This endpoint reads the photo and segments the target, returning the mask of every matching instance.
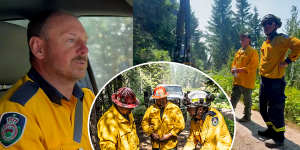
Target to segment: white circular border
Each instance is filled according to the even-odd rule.
[[[195,68],[184,64],[174,62],[160,61],[154,61],[156,62],[151,62],[139,64],[126,69],[122,71],[114,76],[107,82],[104,85],[98,92],[90,108],[88,118],[88,133],[90,144],[93,150],[94,150],[93,144],[91,140],[90,131],[90,127],[89,125],[91,112],[95,103],[96,99],[103,89],[114,79],[118,76],[129,70],[134,69],[134,68],[146,65],[155,64],[163,64],[161,63],[170,64],[174,64],[189,68],[198,72],[199,72],[206,77],[213,81],[221,90],[225,95],[228,101],[231,105],[231,109],[233,113],[234,121],[234,133],[233,138],[232,140],[230,149],[232,149],[232,148],[234,141],[236,133],[236,120],[235,113],[232,106],[229,96],[227,94],[219,84],[209,76],[203,72],[198,69]]]

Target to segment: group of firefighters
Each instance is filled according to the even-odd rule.
[[[277,33],[277,29],[282,25],[281,19],[272,14],[268,14],[262,19],[261,24],[267,37],[261,48],[260,59],[257,51],[250,46],[251,38],[249,34],[243,32],[240,36],[241,47],[236,53],[232,65],[231,71],[234,76],[233,89],[232,88],[231,103],[235,109],[241,95],[243,95],[245,105],[243,118],[239,119],[240,122],[247,122],[251,120],[251,104],[252,106],[251,93],[255,86],[256,75],[256,71],[259,65],[259,72],[261,76],[259,100],[260,113],[267,126],[266,131],[258,131],[258,135],[266,139],[271,139],[265,141],[265,145],[270,148],[276,148],[284,146],[284,135],[285,129],[284,116],[285,96],[284,92],[286,84],[284,78],[285,68],[299,57],[300,53],[300,40],[294,37],[290,37],[286,35]],[[202,91],[192,91],[187,97],[185,105],[191,117],[190,134],[184,147],[184,150],[195,149],[199,143],[202,149],[230,149],[232,139],[229,133],[227,126],[221,113],[210,106],[214,98],[210,93]],[[111,97],[114,104],[100,119],[98,123],[98,136],[100,140],[99,144],[101,149],[139,149],[139,140],[137,134],[133,116],[131,112],[134,107],[138,106],[139,102],[134,93],[130,88],[125,87],[120,89]],[[146,111],[141,124],[143,130],[145,134],[151,137],[152,149],[157,150],[177,149],[178,140],[177,139],[178,134],[184,129],[185,125],[184,118],[180,109],[178,106],[167,100],[167,92],[164,87],[159,86],[154,89],[152,97],[156,101]],[[286,58],[286,54],[289,49],[292,50]]]
[[[258,135],[265,139],[265,145],[270,148],[279,148],[283,146],[285,137],[284,136],[285,128],[284,115],[285,101],[286,97],[284,93],[286,83],[284,79],[285,69],[287,66],[298,58],[300,54],[300,40],[294,37],[290,37],[284,34],[277,33],[277,29],[281,27],[282,23],[280,18],[272,14],[265,15],[261,22],[267,39],[262,44],[260,52],[260,63],[257,51],[250,46],[251,39],[248,33],[244,33],[240,35],[241,48],[236,53],[232,65],[231,71],[234,76],[234,79],[231,98],[231,103],[235,109],[241,95],[244,95],[244,116],[238,121],[243,122],[247,122],[251,120],[251,104],[252,106],[251,93],[255,86],[256,75],[256,71],[259,65],[259,73],[261,77],[259,95],[259,105],[260,113],[264,121],[267,126],[267,130],[263,131],[258,131]],[[286,58],[286,55],[289,48],[291,51]]]
[[[38,15],[30,20],[27,30],[28,45],[30,52],[30,60],[31,68],[29,72],[12,86],[0,100],[0,149],[90,149],[88,130],[87,126],[89,110],[95,96],[91,91],[85,88],[80,88],[76,82],[85,77],[88,61],[87,35],[78,18],[65,12],[55,11],[49,11]],[[270,13],[264,17],[261,23],[267,36],[261,48],[260,64],[258,60],[258,54],[250,45],[250,36],[246,34],[241,35],[241,42],[242,48],[236,53],[231,71],[235,77],[231,99],[234,109],[242,93],[246,102],[245,115],[240,121],[250,121],[251,111],[251,92],[254,87],[256,71],[258,64],[261,77],[259,100],[261,114],[268,128],[264,131],[258,131],[258,135],[271,139],[273,143],[265,143],[269,147],[278,147],[283,145],[285,126],[284,122],[285,88],[284,76],[286,67],[300,56],[300,39],[275,32],[281,27],[281,20]],[[130,88],[125,87],[120,89],[110,97],[114,104],[103,114],[98,123],[98,136],[100,140],[100,148],[104,150],[109,149],[128,150],[139,149],[139,141],[132,111],[135,107],[139,105],[139,101],[134,93]],[[199,143],[202,149],[229,149],[232,140],[222,114],[210,106],[214,98],[210,93],[202,91],[193,91],[185,98],[187,110],[192,118],[191,120],[190,135],[183,149],[194,149]],[[180,108],[167,100],[168,93],[164,87],[158,86],[151,97],[156,101],[146,111],[141,124],[144,133],[151,137],[152,149],[177,149],[178,142],[177,136],[185,128],[185,122]],[[286,59],[287,50],[291,48],[291,52]]]
[[[208,92],[202,91],[192,91],[187,96],[185,105],[192,119],[191,120],[190,134],[184,148],[186,150],[195,149],[198,144],[200,144],[202,149],[212,149],[223,150],[230,149],[231,143],[232,140],[226,124],[222,115],[218,110],[210,107],[211,102],[214,100],[214,96]],[[116,149],[120,150],[135,149],[139,149],[139,139],[137,135],[136,128],[132,112],[133,108],[139,105],[139,101],[133,91],[127,87],[123,87],[111,96],[113,104],[101,117],[97,125],[98,130],[99,144],[101,149]],[[168,94],[166,90],[163,86],[157,86],[154,90],[152,97],[155,101],[155,103],[147,108],[141,123],[142,128],[144,133],[151,138],[152,150],[176,150],[178,143],[177,137],[185,127],[185,123],[183,115],[179,107],[171,102],[167,98]]]

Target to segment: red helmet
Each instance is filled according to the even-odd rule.
[[[164,98],[168,96],[168,94],[166,90],[163,86],[157,86],[154,90],[152,97],[154,99],[159,99]]]
[[[111,97],[113,102],[117,105],[121,107],[128,108],[134,108],[138,106],[139,105],[139,101],[136,97],[136,96],[132,90],[133,89],[131,89],[127,87],[123,87],[123,88],[118,89],[117,93],[112,94],[112,96]]]

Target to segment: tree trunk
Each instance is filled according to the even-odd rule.
[[[180,5],[179,10],[177,15],[177,19],[176,34],[176,45],[175,49],[173,53],[173,61],[178,62],[183,62],[180,59],[180,53],[182,49],[182,43],[184,28],[184,3],[185,5],[184,1],[186,0],[180,0]]]
[[[191,61],[190,46],[191,48],[190,44],[191,34],[191,24],[190,19],[191,15],[190,10],[190,0],[185,0],[185,12],[184,10],[185,18],[185,39],[184,50],[185,54],[184,59],[184,63],[190,65]]]

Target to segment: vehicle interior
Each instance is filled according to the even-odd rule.
[[[29,0],[25,1],[19,0],[1,0],[0,3],[0,57],[0,98],[5,91],[11,87],[14,83],[28,72],[30,68],[29,59],[29,50],[27,45],[26,32],[26,27],[29,19],[40,12],[53,9],[57,10],[61,10],[72,13],[80,18],[83,17],[112,17],[131,18],[132,21],[133,5],[133,0],[87,0],[83,1],[79,0]],[[99,83],[97,87],[97,80],[95,77],[90,60],[89,61],[88,72],[86,78],[80,81],[79,85],[83,87],[87,87],[93,90],[95,94],[98,93]],[[94,51],[90,47],[88,51]]]
[[[89,49],[89,62],[86,77],[78,82],[80,87],[86,87],[92,90],[96,95],[101,87],[112,77],[119,72],[131,66],[132,66],[132,37],[132,30],[133,0],[54,0],[1,0],[0,3],[0,64],[0,97],[19,79],[25,75],[30,70],[29,55],[29,49],[27,45],[26,32],[26,28],[30,18],[43,11],[50,10],[61,10],[72,14],[78,16],[79,20],[85,28],[89,38],[87,45]],[[91,140],[95,140],[98,137],[91,137]],[[91,131],[98,130],[93,128]],[[98,147],[96,144],[94,147]]]

